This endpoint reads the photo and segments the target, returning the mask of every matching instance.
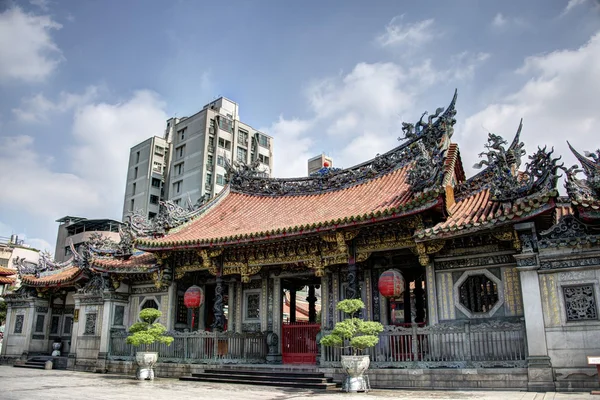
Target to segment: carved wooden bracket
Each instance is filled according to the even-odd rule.
[[[333,232],[329,232],[322,235],[322,239],[327,242],[333,243],[337,243],[339,253],[346,254],[348,253],[348,246],[346,242],[354,239],[358,235],[359,231],[358,229],[348,231],[340,231],[340,230]]]
[[[442,249],[446,243],[445,240],[433,240],[435,241],[427,242],[423,243],[423,242],[416,243],[415,247],[411,248],[412,252],[419,257],[419,263],[423,266],[427,266],[430,261],[429,255],[436,253]]]
[[[522,245],[517,233],[513,230],[511,228],[510,230],[498,231],[492,232],[493,237],[500,241],[512,241],[513,248],[518,251],[520,251],[522,247]]]

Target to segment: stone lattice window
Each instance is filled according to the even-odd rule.
[[[485,313],[490,311],[495,306],[499,299],[497,284],[484,274],[470,276],[459,286],[459,298],[460,302],[465,308],[474,313]]]
[[[95,313],[89,313],[87,314],[86,315],[85,324],[84,335],[94,335],[96,330],[96,324],[97,314]]]
[[[567,321],[596,320],[598,319],[598,314],[593,285],[564,286],[563,289],[567,317]]]
[[[16,318],[14,332],[16,334],[21,334],[22,332],[24,320],[24,315],[17,315]]]

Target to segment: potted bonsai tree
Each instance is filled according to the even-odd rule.
[[[129,329],[131,335],[127,337],[127,343],[137,347],[144,346],[145,351],[136,351],[136,361],[138,365],[136,373],[136,378],[140,380],[154,380],[154,372],[153,367],[156,363],[158,358],[158,352],[149,352],[150,345],[157,342],[169,345],[174,341],[173,337],[165,335],[166,331],[166,327],[156,321],[162,314],[160,311],[152,308],[146,308],[140,311],[139,316],[140,321],[133,324]]]
[[[336,324],[331,334],[322,337],[320,343],[325,346],[344,348],[350,348],[352,351],[352,355],[342,355],[341,360],[341,364],[346,373],[342,388],[347,392],[367,391],[368,387],[364,377],[364,372],[368,369],[370,362],[369,355],[359,355],[366,349],[375,346],[379,340],[379,335],[384,329],[382,323],[370,321],[366,321],[356,316],[360,310],[365,308],[363,301],[358,299],[348,299],[338,302],[337,309],[349,315],[349,318]]]

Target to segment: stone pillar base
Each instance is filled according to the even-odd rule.
[[[528,391],[537,392],[551,392],[556,390],[554,382],[554,375],[552,367],[551,368],[550,358],[546,356],[531,356],[527,358],[528,364]]]
[[[107,365],[107,353],[101,352],[99,352],[98,355],[96,362],[96,368],[94,372],[97,373],[106,373],[108,372]]]
[[[280,354],[269,354],[266,356],[266,360],[267,364],[282,364],[282,355]]]

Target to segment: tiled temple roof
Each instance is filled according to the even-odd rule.
[[[1,267],[0,265],[0,276],[8,276],[15,275],[17,274],[17,270],[4,267]]]
[[[15,283],[16,279],[10,276],[18,274],[17,273],[17,271],[13,269],[2,267],[0,267],[0,284],[6,284],[10,285]]]
[[[269,196],[253,195],[231,191],[226,192],[214,205],[203,214],[163,237],[138,239],[137,246],[142,249],[179,248],[241,242],[247,242],[303,234],[405,216],[435,206],[440,200],[441,190],[432,190],[414,194],[407,182],[408,172],[411,168],[410,164],[377,178],[339,190],[306,195]]]
[[[39,277],[32,275],[22,275],[21,279],[24,284],[31,286],[54,286],[56,285],[67,286],[72,284],[79,280],[83,275],[83,270],[75,266],[71,266],[60,269],[41,273]]]
[[[9,285],[14,284],[15,280],[15,278],[11,278],[6,276],[0,276],[0,284],[7,284]]]
[[[91,267],[94,271],[101,272],[134,273],[140,273],[151,272],[157,268],[156,261],[157,261],[154,255],[150,253],[139,252],[139,254],[134,254],[128,258],[107,258],[94,257],[91,261]]]
[[[490,189],[487,188],[473,193],[457,202],[449,209],[450,215],[446,221],[439,223],[433,227],[416,232],[417,239],[429,239],[466,234],[481,230],[519,222],[550,210],[554,207],[553,197],[557,195],[557,191],[550,191],[539,193],[511,202],[499,202],[491,200]]]

